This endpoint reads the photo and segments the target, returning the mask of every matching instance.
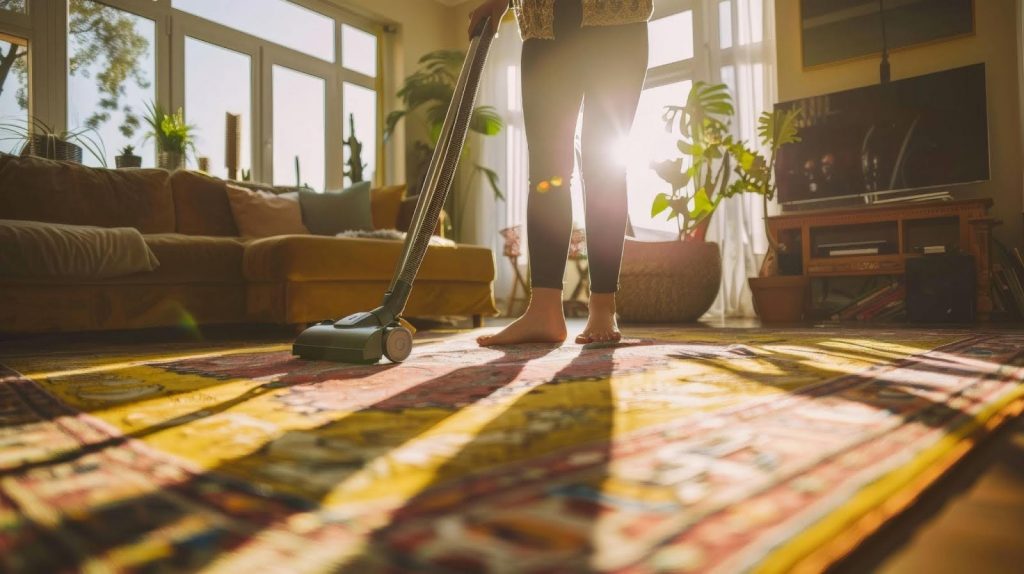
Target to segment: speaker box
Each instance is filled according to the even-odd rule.
[[[973,256],[965,254],[933,254],[906,260],[906,307],[908,321],[928,323],[947,323],[970,322],[975,320],[976,291],[975,264]]]

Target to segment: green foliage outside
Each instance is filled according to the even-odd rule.
[[[69,48],[73,48],[69,61],[69,74],[90,77],[93,66],[100,65],[100,70],[94,77],[100,97],[99,107],[85,120],[84,127],[94,129],[111,120],[112,112],[121,111],[124,117],[118,129],[126,137],[131,138],[141,126],[141,118],[137,110],[122,102],[128,82],[133,82],[141,88],[150,88],[150,83],[142,66],[142,58],[150,48],[149,40],[135,32],[135,21],[130,14],[91,0],[70,0],[68,4]],[[19,78],[16,98],[20,109],[28,109],[27,78],[28,64],[27,49],[13,43],[6,52],[0,50],[0,94],[12,73]],[[0,0],[0,9],[24,9],[24,0]]]

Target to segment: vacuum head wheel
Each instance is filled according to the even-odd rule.
[[[384,334],[383,347],[384,355],[392,362],[399,363],[405,360],[411,354],[413,338],[412,333],[404,327],[400,326],[387,327]]]

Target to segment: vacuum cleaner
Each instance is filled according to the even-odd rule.
[[[494,35],[489,18],[481,22],[473,37],[443,125],[441,134],[432,156],[423,188],[419,195],[410,227],[392,279],[380,306],[368,312],[359,312],[335,321],[323,321],[303,331],[294,343],[292,353],[304,359],[333,361],[362,364],[374,364],[384,357],[395,363],[404,361],[412,351],[412,331],[403,324],[402,314],[452,183],[465,141],[483,69]]]

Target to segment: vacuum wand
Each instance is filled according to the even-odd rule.
[[[293,344],[293,354],[308,359],[320,359],[356,363],[377,363],[382,356],[399,363],[411,354],[412,333],[401,324],[400,320],[446,199],[451,188],[465,142],[485,62],[494,34],[489,18],[482,21],[472,40],[444,121],[440,137],[432,155],[424,185],[419,194],[410,228],[407,233],[402,252],[381,306],[371,311],[352,314],[337,321],[324,321],[305,330]]]

